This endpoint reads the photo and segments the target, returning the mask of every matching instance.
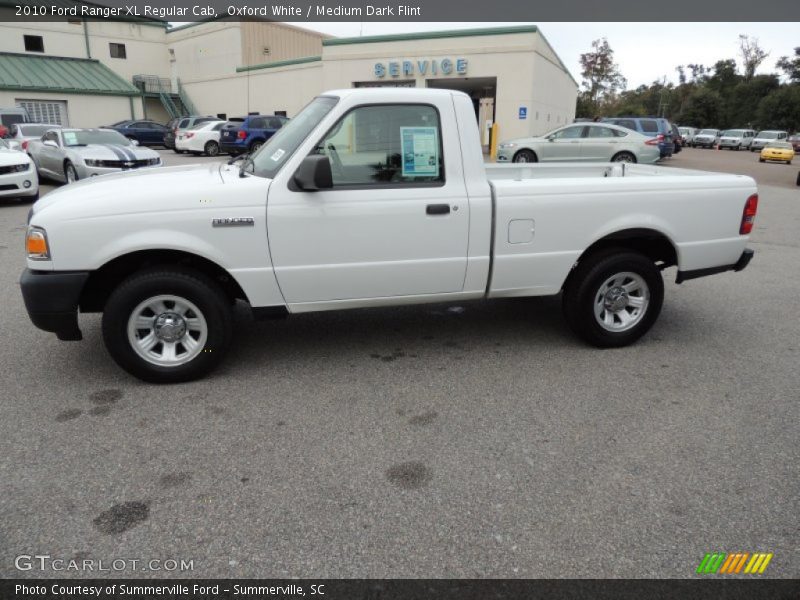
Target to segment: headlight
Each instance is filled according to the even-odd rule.
[[[148,164],[151,166],[153,166],[161,164],[161,159],[159,158],[151,158],[153,159],[149,159]]]
[[[30,169],[30,163],[23,163],[25,164],[12,165],[4,167],[0,167],[0,174],[7,174],[11,173],[24,172]]]
[[[102,162],[104,161],[92,159],[85,159],[84,161],[87,167],[102,167]]]
[[[498,146],[501,148],[512,148],[516,146],[517,144],[512,142],[508,142],[506,143],[502,143]]]
[[[26,235],[26,249],[28,258],[32,260],[50,260],[49,246],[45,230],[39,227],[29,226]]]

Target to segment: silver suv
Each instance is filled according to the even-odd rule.
[[[749,149],[755,136],[755,131],[747,129],[729,129],[722,133],[719,140],[719,145],[720,149],[728,148],[732,150]]]
[[[720,131],[715,129],[702,129],[694,136],[692,144],[693,147],[698,147],[713,148],[719,143]]]

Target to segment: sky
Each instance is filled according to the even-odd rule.
[[[589,51],[593,40],[606,37],[614,53],[615,61],[628,81],[628,90],[666,77],[668,81],[677,82],[676,66],[697,63],[711,66],[719,59],[738,58],[738,36],[742,33],[758,39],[762,48],[771,53],[757,72],[775,72],[774,65],[779,57],[793,55],[793,48],[800,45],[800,23],[545,23],[536,24],[577,81],[581,82],[579,62],[580,54]],[[450,29],[523,25],[519,23],[337,23],[295,23],[304,27],[341,37],[346,37]]]

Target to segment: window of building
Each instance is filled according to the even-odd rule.
[[[351,187],[385,185],[390,186],[419,184],[440,185],[445,181],[440,121],[437,110],[433,106],[404,104],[397,105],[363,106],[350,111],[334,126],[318,144],[315,152],[329,156],[331,163],[334,187]]]
[[[24,35],[24,43],[25,51],[30,52],[38,52],[43,53],[44,51],[43,37],[34,35]]]
[[[31,122],[68,126],[67,105],[66,101],[44,101],[21,99],[16,100],[17,105],[25,109]]]
[[[125,44],[117,43],[109,43],[110,51],[110,58],[126,59],[126,48]]]

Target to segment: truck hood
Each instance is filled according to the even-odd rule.
[[[35,224],[43,219],[69,220],[135,213],[153,213],[200,208],[210,201],[237,204],[236,183],[249,183],[248,188],[260,187],[267,188],[270,180],[250,176],[239,179],[238,167],[216,163],[169,167],[158,167],[99,176],[63,186],[45,196],[33,205],[31,222]]]

